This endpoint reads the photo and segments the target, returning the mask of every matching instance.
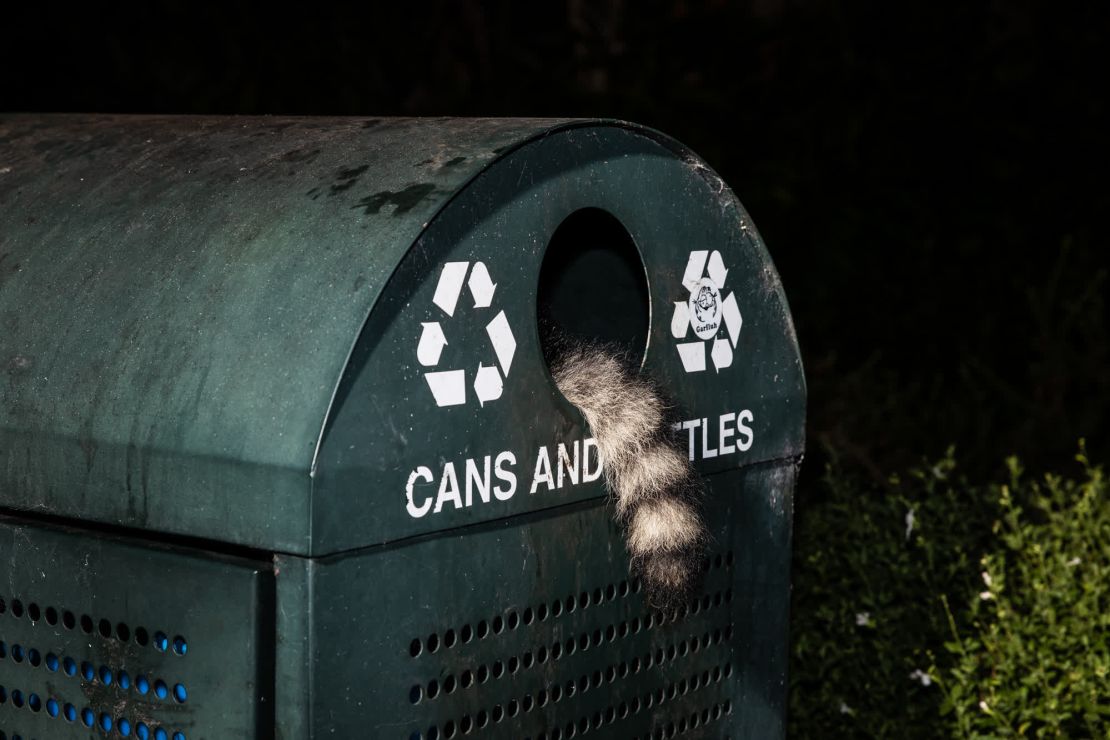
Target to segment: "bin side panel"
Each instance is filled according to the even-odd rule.
[[[172,738],[179,731],[189,740],[273,737],[273,584],[267,564],[158,547],[147,543],[100,537],[84,532],[48,528],[5,516],[0,519],[0,561],[5,562],[7,577],[0,587],[0,646],[0,682],[8,700],[0,705],[0,731],[37,740],[113,736],[139,737],[139,724],[146,724],[152,738],[160,727]]]
[[[559,727],[564,737],[588,728],[601,737],[633,740],[673,725],[695,738],[774,738],[783,736],[793,463],[782,461],[710,476],[712,493],[707,512],[713,535],[703,588],[691,602],[668,614],[649,608],[628,572],[628,560],[606,507],[593,500],[548,517],[524,517],[323,562],[316,575],[312,725],[317,737],[445,737],[470,731],[491,738],[535,737]]]

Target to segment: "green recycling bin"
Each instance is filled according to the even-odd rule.
[[[805,382],[789,311],[775,269],[751,220],[721,179],[689,150],[655,131],[621,122],[579,120],[236,118],[4,115],[0,117],[0,557],[0,738],[190,740],[341,738],[770,738],[784,735],[792,489],[804,447]],[[539,326],[542,318],[573,334],[616,344],[674,401],[675,429],[704,482],[710,541],[700,591],[677,609],[654,610],[632,576],[590,429],[553,383]]]

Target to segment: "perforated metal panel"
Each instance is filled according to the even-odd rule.
[[[23,523],[0,517],[0,556],[8,575],[0,587],[0,727],[9,738],[46,740],[70,738],[136,738],[140,740],[191,740],[256,737],[257,728],[273,724],[267,698],[272,696],[272,600],[266,564],[173,548]]]
[[[779,554],[790,539],[785,499],[767,491],[787,492],[794,479],[792,462],[715,475],[707,516],[714,531],[702,592],[670,614],[649,608],[635,580],[629,580],[627,557],[606,505],[599,501],[325,561],[314,575],[313,736],[405,738],[431,740],[473,737],[556,740],[586,735],[633,740],[669,737],[768,737],[780,735],[785,663],[788,557]]]

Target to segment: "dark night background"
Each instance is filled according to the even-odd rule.
[[[795,502],[800,521],[822,492],[817,480],[830,459],[883,486],[889,475],[955,447],[964,470],[979,479],[998,474],[1004,455],[1017,454],[1035,471],[1068,465],[1082,436],[1094,461],[1110,461],[1110,385],[1106,301],[1110,206],[1108,5],[972,1],[958,4],[692,0],[515,2],[503,0],[340,6],[314,3],[286,11],[277,5],[230,2],[209,10],[190,2],[153,2],[131,9],[86,6],[76,11],[39,7],[8,12],[0,55],[0,109],[11,111],[533,116],[595,116],[628,119],[667,131],[705,158],[730,184],[761,229],[790,299],[810,381],[809,454]]]
[[[810,459],[830,447],[877,478],[955,443],[964,462],[988,471],[1010,452],[1047,466],[1070,455],[1082,435],[1098,459],[1107,459],[1108,387],[1105,296],[1110,188],[1107,178],[1107,18],[1102,6],[983,2],[942,9],[934,4],[696,0],[519,3],[464,1],[346,7],[319,4],[292,9],[230,2],[213,11],[188,2],[155,2],[131,9],[17,10],[0,51],[3,110],[252,114],[493,115],[608,116],[661,128],[696,150],[730,183],[758,224],[782,275],[795,315],[811,385]]]

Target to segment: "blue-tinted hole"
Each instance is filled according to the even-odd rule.
[[[81,669],[82,675],[86,681],[93,681],[95,678],[95,670],[91,663],[87,662],[82,662]]]
[[[106,732],[110,732],[113,726],[113,720],[111,716],[106,713],[102,713],[100,717],[100,727]]]
[[[35,712],[40,711],[42,707],[42,703],[40,697],[35,693],[31,693],[28,697],[28,705],[31,710]]]
[[[14,706],[18,707],[22,707],[24,703],[24,698],[22,692],[19,690],[12,690],[11,695],[11,699]]]
[[[166,635],[160,631],[155,633],[153,643],[155,648],[164,653],[169,647],[169,641]]]
[[[94,724],[96,719],[94,713],[90,708],[86,707],[81,712],[82,721],[86,726],[91,728]]]
[[[75,676],[77,672],[77,666],[75,660],[69,656],[63,659],[63,671],[69,676]]]
[[[180,731],[176,731],[172,736],[172,740],[186,740],[186,737],[184,733]]]
[[[150,736],[150,732],[148,727],[144,723],[140,722],[136,725],[135,736],[141,740],[149,740]]]
[[[41,654],[37,649],[31,648],[28,652],[28,660],[32,666],[36,667],[40,665],[42,661]]]
[[[7,653],[7,647],[5,642],[0,641],[0,659],[6,658]]]
[[[126,737],[130,735],[131,731],[131,726],[129,720],[122,718],[117,722],[117,729],[120,735]]]
[[[77,717],[77,711],[75,706],[68,703],[64,705],[63,710],[66,721],[72,722],[76,721]]]
[[[168,735],[166,731],[162,728],[157,728],[154,733],[155,740],[167,740]]]
[[[52,698],[47,701],[46,705],[47,711],[50,716],[55,718],[59,716],[60,710],[58,703],[55,699]]]
[[[8,695],[6,689],[2,686],[0,686],[0,704],[7,702]]]
[[[165,699],[169,693],[167,685],[159,678],[155,683],[154,687],[156,696],[160,699]]]
[[[129,674],[125,671],[120,670],[118,674],[118,684],[122,690],[126,690],[130,688],[131,684],[131,680]]]
[[[101,666],[99,670],[99,676],[102,683],[106,686],[111,686],[113,679],[112,671],[106,666]]]
[[[11,656],[13,660],[17,663],[22,661],[24,657],[24,651],[22,647],[18,644],[13,644],[11,647]]]
[[[184,703],[187,699],[187,691],[183,684],[178,683],[174,687],[173,692],[175,700],[179,703]]]
[[[47,669],[52,672],[57,671],[59,664],[59,660],[56,655],[49,653],[46,656],[45,661]]]
[[[173,652],[180,656],[184,656],[187,653],[188,647],[186,639],[179,635],[173,639]]]
[[[139,675],[135,681],[135,685],[140,694],[145,695],[150,691],[150,685],[148,680],[145,676]]]

